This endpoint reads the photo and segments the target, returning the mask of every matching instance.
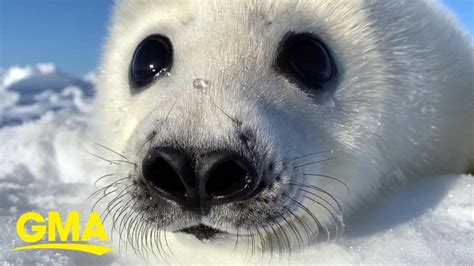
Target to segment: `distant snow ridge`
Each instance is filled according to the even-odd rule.
[[[6,70],[0,71],[2,72],[0,85],[5,88],[17,82],[25,79],[30,77],[34,75],[47,75],[56,72],[56,66],[52,63],[40,63],[33,66],[32,65],[20,66],[15,66],[10,68]]]
[[[0,70],[0,127],[7,125],[19,124],[28,121],[37,119],[49,112],[53,112],[61,110],[69,110],[83,113],[90,111],[90,103],[93,95],[93,91],[95,80],[95,76],[93,72],[86,75],[84,79],[74,77],[58,70],[54,64],[50,63],[42,63],[42,64],[22,66],[15,66],[4,70]]]

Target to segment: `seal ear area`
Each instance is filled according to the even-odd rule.
[[[315,92],[327,90],[329,86],[336,78],[337,73],[336,64],[332,56],[330,51],[323,41],[316,36],[310,33],[298,33],[288,32],[278,46],[276,56],[275,69],[290,81],[305,91],[314,93]]]
[[[173,49],[171,41],[165,36],[157,34],[158,35],[152,35],[147,37],[139,43],[134,53],[130,64],[129,77],[132,94],[138,92],[158,78],[169,72],[171,68],[173,60]]]

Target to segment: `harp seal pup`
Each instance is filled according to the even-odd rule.
[[[386,190],[410,178],[464,172],[473,158],[473,45],[471,37],[459,26],[452,15],[435,1],[322,1],[317,0],[241,1],[122,0],[117,1],[104,54],[97,99],[104,146],[118,153],[112,183],[116,189],[106,201],[115,232],[142,257],[151,258],[150,251],[163,260],[205,262],[234,261],[249,254],[280,254],[300,248],[313,249],[321,239],[332,239],[342,234],[344,221]]]

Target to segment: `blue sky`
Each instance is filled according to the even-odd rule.
[[[94,69],[98,62],[104,38],[106,34],[106,27],[112,8],[112,0],[0,0],[0,67],[7,67],[14,65],[32,64],[40,62],[53,62],[61,69],[66,72],[81,76]]]
[[[52,62],[65,72],[81,76],[95,68],[99,59],[103,41],[106,34],[106,27],[112,7],[112,0],[0,0],[0,67],[8,67],[16,65],[32,64],[42,62]],[[457,15],[470,32],[474,32],[474,0],[443,0]]]

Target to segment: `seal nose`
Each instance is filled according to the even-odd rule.
[[[203,181],[200,184],[200,192],[208,197],[210,201],[213,205],[223,204],[231,202],[245,200],[251,196],[258,186],[259,180],[257,172],[255,168],[247,159],[231,152],[224,152],[226,151],[210,153],[202,158],[199,171],[199,175]]]
[[[230,152],[214,152],[199,157],[199,160],[194,160],[186,154],[183,150],[171,148],[154,148],[149,151],[142,163],[142,172],[143,176],[153,188],[157,191],[159,195],[165,198],[176,202],[186,209],[201,215],[206,215],[212,206],[238,201],[244,200],[252,196],[256,190],[259,184],[259,179],[256,170],[249,161],[242,157]]]

